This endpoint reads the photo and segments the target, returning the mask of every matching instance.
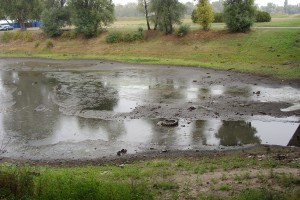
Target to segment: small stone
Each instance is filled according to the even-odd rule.
[[[125,166],[125,164],[123,164],[119,165],[120,168],[124,168]]]

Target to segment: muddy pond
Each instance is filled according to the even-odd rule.
[[[119,149],[126,149],[129,155],[153,151],[158,152],[177,150],[214,150],[233,149],[256,144],[266,144],[286,146],[300,146],[300,89],[299,82],[287,82],[231,71],[218,71],[200,68],[127,64],[104,61],[85,60],[71,60],[63,61],[36,59],[0,59],[0,157],[16,159],[92,159],[104,157],[116,157]],[[173,127],[162,126],[158,123],[166,119],[178,119],[178,125]]]

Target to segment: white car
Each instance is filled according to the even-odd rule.
[[[13,30],[14,28],[12,26],[8,25],[0,25],[0,31],[4,31]]]

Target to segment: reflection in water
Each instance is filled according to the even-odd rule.
[[[220,144],[226,146],[232,146],[246,144],[260,144],[260,139],[256,136],[257,130],[251,126],[251,123],[248,123],[244,121],[239,121],[233,122],[223,121],[223,124],[216,135],[216,137],[220,139]]]
[[[251,144],[273,144],[286,146],[293,135],[299,124],[294,124],[279,122],[261,122],[255,121],[251,122],[239,121],[223,121],[217,120],[188,122],[184,120],[180,120],[181,127],[165,127],[156,125],[159,120],[144,119],[112,121],[84,119],[70,116],[62,116],[59,120],[55,127],[53,127],[54,131],[50,136],[44,139],[38,140],[34,138],[29,138],[31,145],[38,145],[56,144],[60,142],[79,142],[87,140],[100,140],[110,142],[118,141],[125,142],[132,144],[150,144],[162,146],[168,148],[172,148],[176,147],[180,149],[185,149],[191,146],[196,148],[204,145],[225,146],[233,146]],[[283,127],[280,129],[271,129],[271,131],[266,131],[269,126],[278,127]],[[297,147],[300,144],[292,144]],[[299,133],[297,133],[299,138]]]
[[[52,88],[54,85],[54,80],[50,80],[44,81],[42,73],[30,72],[6,72],[8,73],[2,74],[2,78],[12,81],[14,86],[18,88],[12,94],[15,104],[10,108],[14,111],[8,112],[4,115],[3,122],[4,130],[14,133],[18,133],[18,136],[29,139],[39,139],[47,137],[53,133],[53,127],[58,117],[57,113],[57,109],[51,102]],[[41,112],[35,111],[37,107],[42,107],[49,112]]]

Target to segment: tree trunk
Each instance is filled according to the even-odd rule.
[[[147,25],[148,30],[152,30],[151,29],[149,21],[148,10],[148,6],[146,0],[144,0],[145,12],[146,19]]]
[[[23,20],[18,20],[18,21],[20,25],[21,31],[26,31],[27,28],[26,27],[25,21]]]
[[[154,29],[155,30],[157,30],[158,22],[158,15],[156,14],[155,24]]]

